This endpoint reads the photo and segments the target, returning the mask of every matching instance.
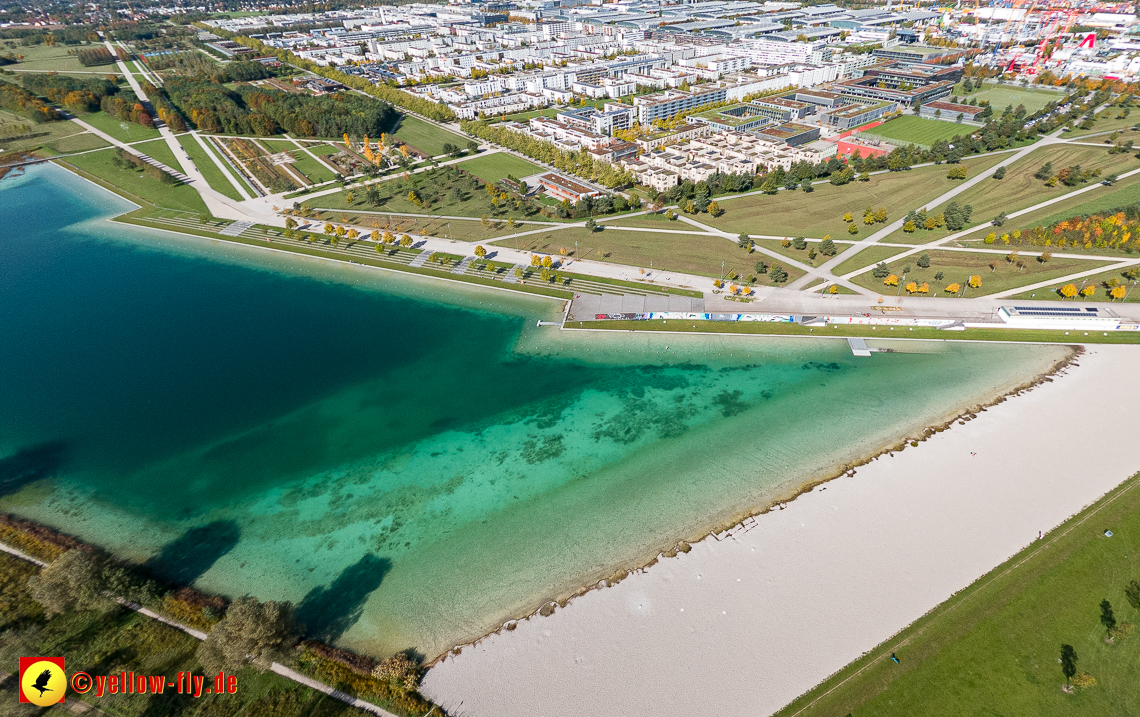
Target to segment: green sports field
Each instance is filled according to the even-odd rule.
[[[403,115],[398,128],[394,136],[416,149],[427,154],[435,156],[443,153],[443,144],[448,143],[462,147],[466,146],[467,139],[411,115]]]
[[[949,140],[954,137],[976,131],[976,127],[948,121],[928,119],[912,116],[904,116],[870,129],[865,134],[881,137],[896,143],[907,144],[911,143],[928,146],[939,140]]]

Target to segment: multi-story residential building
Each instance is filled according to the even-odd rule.
[[[634,98],[634,104],[638,111],[638,122],[644,125],[648,125],[659,119],[667,119],[685,111],[692,110],[705,105],[726,100],[727,88],[723,87],[715,87],[708,89],[700,89],[687,92],[678,90],[651,95],[640,96]]]

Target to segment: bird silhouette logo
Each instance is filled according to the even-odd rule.
[[[54,705],[64,701],[67,684],[63,657],[20,657],[20,702],[33,704],[41,707]]]
[[[41,698],[46,691],[54,691],[47,685],[50,683],[53,673],[51,669],[45,669],[38,676],[32,686],[32,688],[38,690]]]

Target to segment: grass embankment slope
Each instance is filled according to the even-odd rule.
[[[1031,715],[1035,717],[1140,715],[1140,633],[1108,644],[1100,620],[1100,601],[1110,600],[1118,621],[1140,623],[1140,612],[1130,606],[1122,591],[1129,580],[1140,578],[1140,479],[1134,477],[1106,497],[984,577],[778,713],[778,717],[891,716]],[[1099,684],[1070,695],[1063,692],[1059,656],[1062,643],[1075,647],[1079,670],[1094,676]],[[888,658],[893,651],[901,660],[897,665]],[[1105,538],[1106,528],[1115,534]]]
[[[882,224],[867,226],[862,224],[862,214],[866,207],[887,208],[889,220],[894,220],[947,192],[958,180],[947,179],[948,165],[934,165],[901,172],[888,172],[872,176],[867,182],[855,181],[838,187],[824,181],[815,184],[814,192],[781,191],[774,195],[756,194],[741,198],[715,198],[726,211],[719,219],[703,213],[697,217],[699,221],[733,233],[745,232],[758,235],[792,236],[801,235],[818,239],[830,234],[833,238],[862,238],[881,228]],[[963,159],[962,165],[967,166],[970,178],[1009,157],[1005,154]],[[843,214],[851,212],[860,231],[855,235],[849,235]]]

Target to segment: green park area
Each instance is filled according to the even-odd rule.
[[[497,182],[509,176],[519,179],[545,171],[540,167],[509,153],[500,151],[492,154],[486,154],[464,162],[459,163],[455,166],[468,172],[486,182]]]
[[[555,221],[538,213],[537,208],[516,207],[513,199],[496,206],[492,204],[490,195],[486,192],[483,184],[476,179],[444,166],[430,171],[407,175],[407,179],[400,177],[373,182],[365,187],[356,187],[347,191],[296,200],[315,210],[349,210],[402,213],[420,215],[438,215],[496,219],[532,219],[536,221]],[[413,193],[417,201],[408,196]]]
[[[972,133],[978,129],[976,126],[959,124],[951,121],[921,118],[912,115],[897,118],[869,129],[859,136],[876,137],[881,138],[896,144],[906,145],[911,143],[929,147],[939,140],[949,140],[953,137]]]
[[[35,123],[27,118],[0,109],[0,146],[6,152],[44,150],[44,154],[63,154],[107,147],[107,143],[74,123],[66,121]]]
[[[197,213],[207,211],[196,189],[188,185],[172,185],[164,183],[146,173],[115,165],[113,151],[108,149],[90,153],[72,156],[58,161],[71,166],[84,176],[125,196],[140,203]]]
[[[777,717],[832,717],[836,715],[958,717],[962,715],[1032,715],[1036,717],[1108,717],[1140,714],[1140,634],[1127,634],[1140,617],[1140,562],[1140,481],[1135,477],[986,575],[777,713]],[[1065,644],[1076,654],[1071,678],[1066,675],[1061,655]],[[1062,334],[1058,332],[1019,332],[993,329],[994,333]],[[1097,342],[1127,337],[1095,336]]]
[[[401,118],[397,129],[393,136],[419,151],[434,157],[443,153],[443,145],[447,143],[460,147],[466,147],[467,139],[438,126],[405,113]]]
[[[580,258],[621,264],[662,271],[665,276],[670,270],[715,278],[735,276],[740,282],[754,275],[759,285],[772,285],[771,273],[758,274],[756,264],[761,261],[770,266],[781,263],[771,257],[737,247],[735,242],[707,234],[680,234],[628,231],[614,229],[592,232],[579,226],[563,229],[553,228],[519,237],[495,241],[495,245],[559,255],[564,249],[571,257],[577,251]],[[783,265],[790,281],[802,275],[802,271]],[[710,289],[712,285],[695,288]],[[627,278],[639,279],[640,275]]]
[[[1140,116],[1134,116],[1126,109],[1115,106],[1110,106],[1094,115],[1094,120],[1091,127],[1087,129],[1082,128],[1083,122],[1072,130],[1063,134],[1066,139],[1083,139],[1087,137],[1087,141],[1104,142],[1112,132],[1120,132],[1117,141],[1123,142],[1129,140],[1140,141],[1140,134],[1132,129],[1140,120]]]
[[[554,118],[560,112],[565,111],[566,108],[554,107],[535,110],[508,115],[506,115],[506,120],[520,122],[524,123],[535,117],[541,117]]]
[[[184,151],[188,155],[205,178],[210,187],[222,194],[235,200],[242,200],[241,196],[208,153],[190,133],[180,135],[178,139]]]
[[[117,119],[101,111],[92,113],[76,113],[79,119],[124,143],[129,143],[157,138],[162,135],[157,129],[145,127],[141,125]]]
[[[947,165],[933,165],[905,171],[875,174],[866,182],[857,181],[841,186],[834,186],[827,182],[816,182],[813,192],[781,191],[773,195],[755,193],[739,198],[716,198],[725,213],[717,219],[706,214],[699,215],[698,220],[734,234],[744,232],[757,235],[795,236],[800,235],[817,238],[829,235],[838,239],[861,239],[880,229],[882,224],[866,225],[862,223],[863,212],[867,207],[886,208],[888,221],[893,221],[924,202],[933,200],[951,188],[957,180],[947,179]],[[1008,156],[999,154],[966,159],[962,162],[971,176],[987,170]],[[852,214],[858,233],[850,235],[844,213]]]
[[[1140,175],[1134,175],[1109,186],[1098,184],[1086,192],[1062,200],[1007,221],[1000,229],[987,224],[958,242],[970,245],[980,244],[989,233],[993,232],[999,236],[1016,231],[1027,231],[1037,226],[1047,227],[1057,222],[1077,216],[1120,209],[1140,202]],[[1067,247],[1065,253],[1088,253],[1100,255],[1130,256],[1114,248],[1093,248],[1087,251],[1081,247]],[[1044,251],[1045,247],[1024,247],[1036,251]]]
[[[605,219],[605,225],[658,229],[681,230],[692,229],[687,225],[675,219],[669,219],[662,213],[651,212],[649,213],[640,213],[633,216],[620,217],[612,219]]]
[[[1028,113],[1033,113],[1041,109],[1050,102],[1062,100],[1065,96],[1065,92],[1040,89],[1034,89],[1006,84],[985,83],[983,89],[965,94],[961,89],[962,85],[958,85],[955,89],[955,93],[962,99],[974,99],[980,102],[984,101],[988,102],[993,106],[995,113],[1000,114],[1008,105],[1016,109],[1020,105],[1024,105]]]
[[[1105,266],[1111,262],[1068,258],[1053,257],[1043,262],[1039,257],[1025,256],[1003,251],[983,252],[932,250],[893,261],[885,259],[889,271],[897,277],[896,285],[886,285],[884,277],[876,277],[870,270],[852,278],[853,283],[884,294],[893,295],[907,295],[905,285],[911,282],[929,285],[929,296],[947,297],[947,285],[957,283],[966,290],[952,295],[968,298],[974,298]],[[980,287],[967,287],[971,276],[980,276]]]
[[[951,200],[961,205],[970,205],[973,209],[968,226],[985,223],[1003,212],[1009,214],[1099,183],[1103,177],[1140,168],[1140,164],[1132,154],[1109,154],[1108,148],[1080,145],[1056,144],[1038,148],[1022,159],[1007,167],[1003,179],[985,179]],[[884,240],[888,242],[909,243],[922,243],[942,238],[955,232],[944,226],[929,230],[921,228],[909,233],[899,229]],[[1064,170],[1079,166],[1081,172],[1095,172],[1098,176],[1089,176],[1084,181],[1074,178],[1070,186],[1059,180],[1053,187],[1048,186],[1048,178],[1042,179],[1035,175],[1045,170],[1045,164],[1051,165],[1048,177],[1054,177]],[[927,206],[928,212],[937,213],[945,209],[945,205]]]
[[[890,259],[905,250],[898,247],[874,244],[853,253],[845,260],[840,263],[832,272],[836,276],[843,276],[849,273]],[[845,256],[848,252],[844,251],[840,256]]]
[[[7,70],[17,72],[26,71],[72,73],[81,76],[100,76],[119,73],[116,64],[88,67],[83,66],[73,53],[78,50],[102,47],[101,43],[87,45],[73,46],[39,44],[41,45],[8,47],[0,46],[0,54],[6,55],[11,51],[18,59],[17,64],[6,67]]]

